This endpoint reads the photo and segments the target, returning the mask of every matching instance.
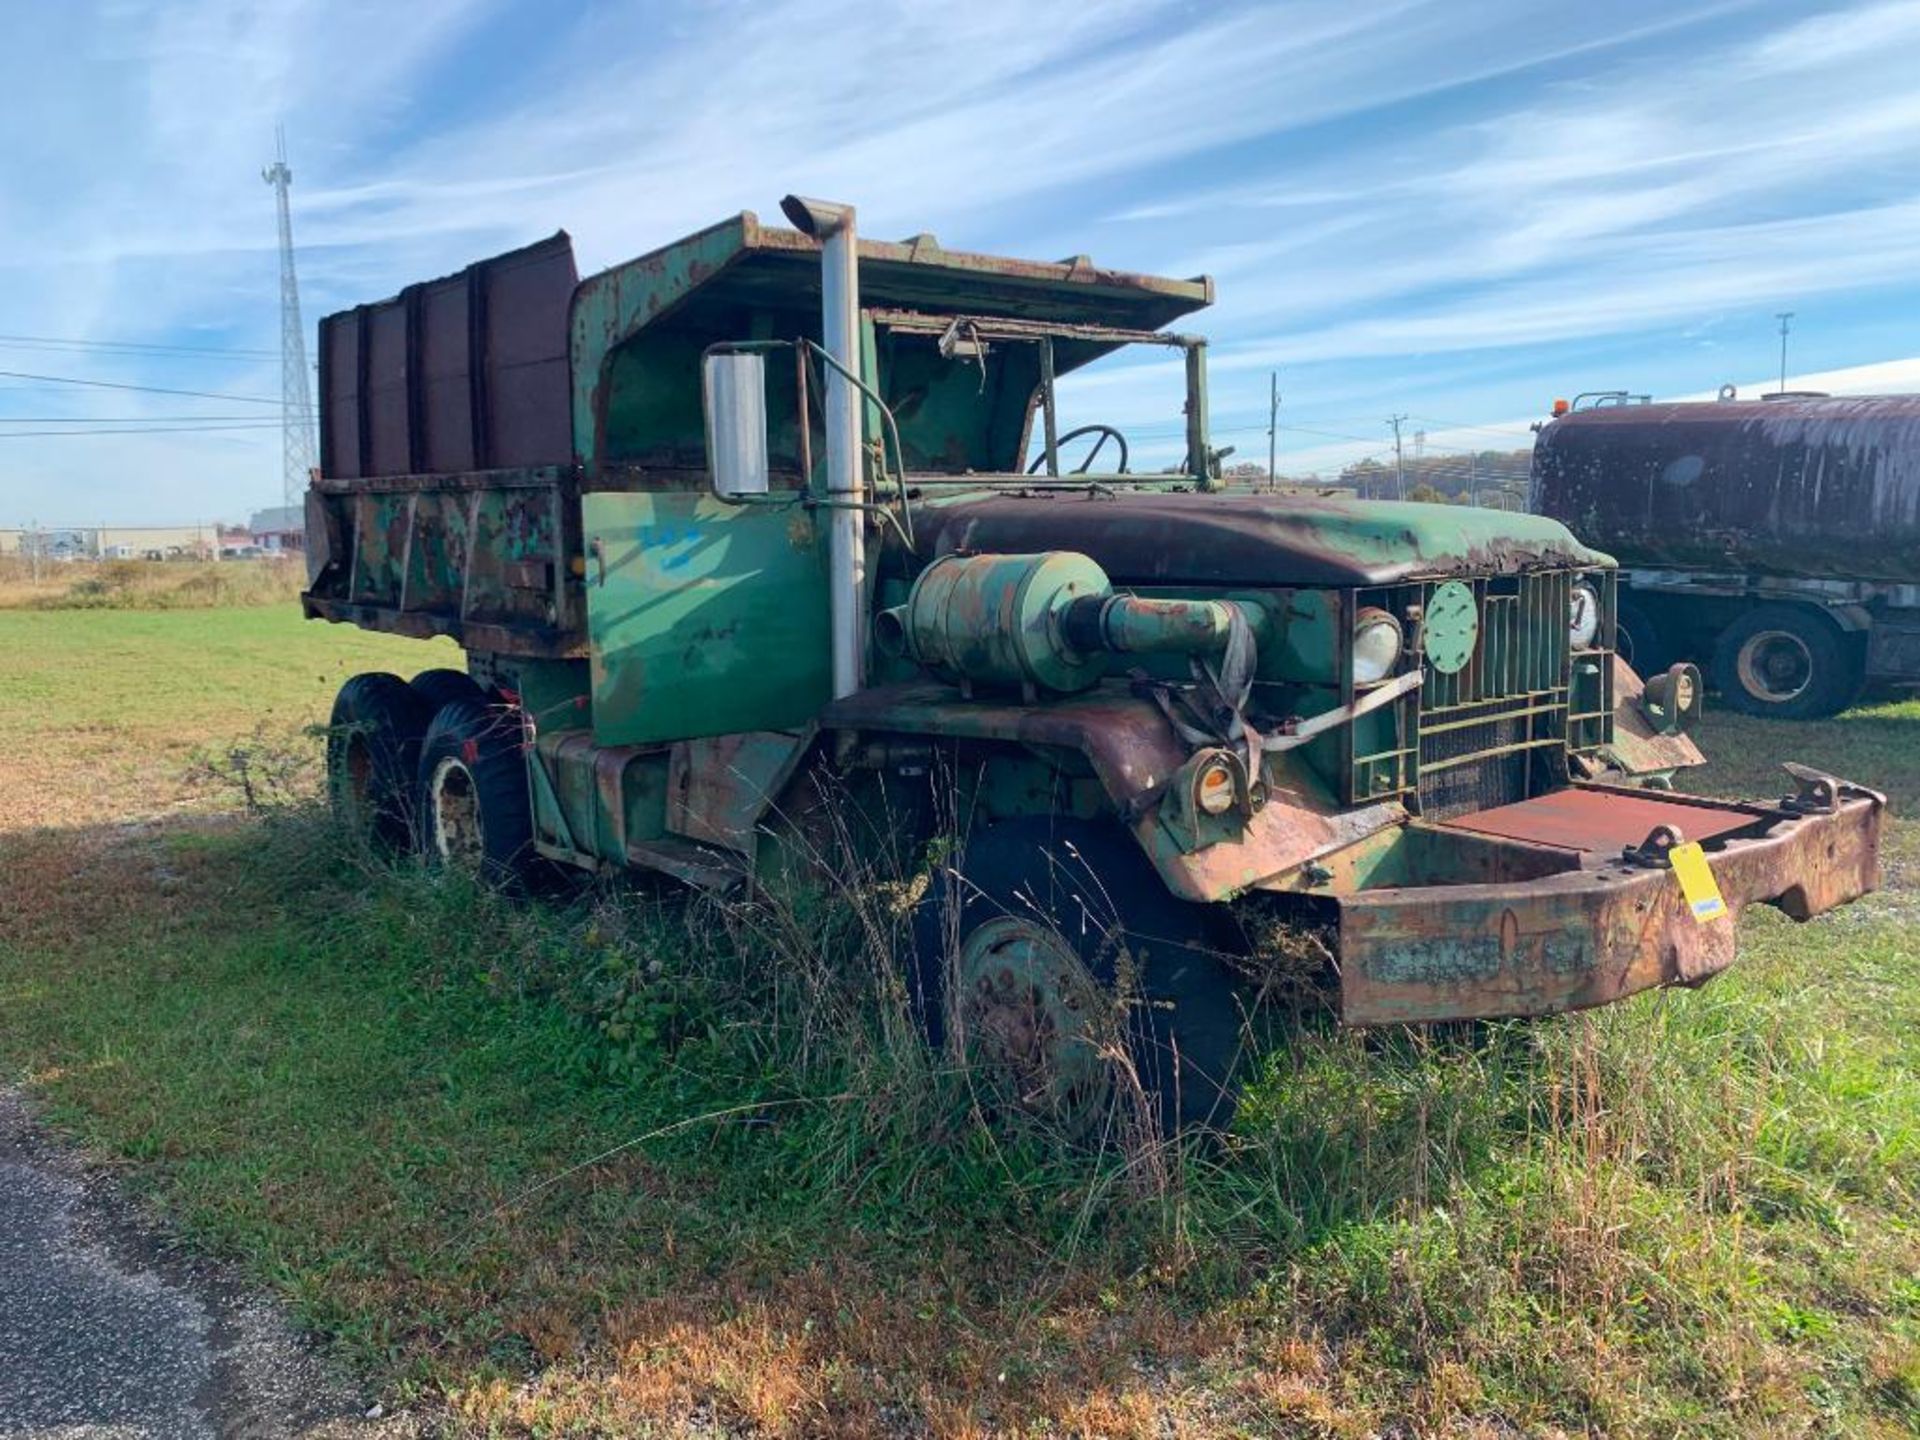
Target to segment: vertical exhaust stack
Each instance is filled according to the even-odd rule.
[[[853,694],[864,686],[866,627],[866,567],[864,551],[864,512],[856,507],[865,499],[861,455],[861,422],[856,390],[846,375],[830,370],[826,385],[825,419],[829,499],[834,502],[830,520],[830,602],[833,694],[836,699]],[[850,374],[860,374],[859,307],[855,207],[789,195],[780,202],[783,213],[801,232],[822,241],[823,343],[826,352]]]

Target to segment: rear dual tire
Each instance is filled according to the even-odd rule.
[[[386,852],[416,850],[433,863],[461,869],[487,884],[512,885],[523,878],[532,856],[532,831],[525,756],[525,727],[517,709],[492,701],[478,684],[460,671],[430,670],[408,682],[390,674],[363,674],[348,680],[337,695],[327,742],[328,790],[336,818],[354,839]]]
[[[411,845],[416,816],[415,783],[420,741],[433,715],[430,703],[396,675],[372,673],[353,676],[339,690],[333,707],[325,749],[329,799],[337,821],[355,840],[379,849],[404,850]]]
[[[421,850],[430,863],[469,874],[492,887],[513,887],[523,880],[533,857],[532,821],[525,753],[526,729],[517,709],[457,699],[439,709],[420,745],[417,767]]]

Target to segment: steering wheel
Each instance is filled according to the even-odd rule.
[[[1110,438],[1118,445],[1119,462],[1116,474],[1128,474],[1129,450],[1128,442],[1122,433],[1112,426],[1097,423],[1080,426],[1056,438],[1054,449],[1057,455],[1060,448],[1069,442],[1088,435],[1098,435],[1099,439],[1093,445],[1080,465],[1071,474],[1088,474],[1094,460]],[[1033,461],[1026,473],[1030,475],[1039,473],[1046,462],[1045,450]]]

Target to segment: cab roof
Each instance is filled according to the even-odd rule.
[[[898,241],[859,239],[861,303],[867,307],[944,311],[1154,331],[1213,302],[1211,278],[1173,279],[1102,268],[1084,255],[1048,263],[946,249],[929,233]],[[616,312],[642,325],[695,296],[722,306],[783,308],[820,303],[819,242],[793,229],[763,225],[753,212],[742,212],[709,228],[585,280],[575,294],[574,315]],[[598,338],[616,346],[623,336],[604,334]]]

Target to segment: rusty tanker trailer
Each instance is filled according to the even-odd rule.
[[[1531,508],[1564,523],[1621,562],[1619,610],[1625,652],[1644,670],[1685,658],[1705,663],[1726,703],[1750,713],[1794,719],[1829,714],[1855,699],[1866,680],[1920,681],[1920,395],[1844,398],[1788,393],[1752,401],[1652,404],[1614,398],[1558,416],[1541,427],[1534,451]]]
[[[1356,1026],[1549,1014],[1711,977],[1732,962],[1741,907],[1768,903],[1804,920],[1874,887],[1882,797],[1813,769],[1795,768],[1783,797],[1736,804],[1675,793],[1701,688],[1688,666],[1643,682],[1615,653],[1615,568],[1553,520],[1463,507],[1230,493],[1208,435],[1205,341],[1168,327],[1212,301],[1212,282],[949,251],[927,234],[896,242],[857,237],[850,207],[787,197],[789,230],[744,214],[581,282],[564,235],[325,320],[321,333],[322,465],[308,498],[310,616],[460,644],[465,669],[355,676],[338,695],[327,754],[336,809],[361,835],[511,884],[533,867],[658,875],[748,901],[817,875],[809,862],[847,840],[922,865],[902,986],[929,1041],[970,1060],[995,1102],[1086,1134],[1143,1091],[1152,1124],[1219,1123],[1229,1111],[1249,1016],[1285,968],[1317,952],[1339,1017]],[[1167,365],[1172,468],[1141,472],[1120,415],[1069,416],[1059,376],[1143,348]]]

